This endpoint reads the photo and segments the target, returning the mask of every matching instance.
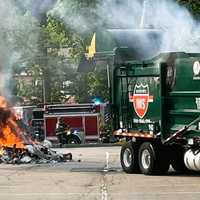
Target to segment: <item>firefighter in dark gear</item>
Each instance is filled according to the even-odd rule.
[[[56,135],[58,138],[59,142],[61,145],[66,143],[66,136],[70,134],[71,134],[70,126],[66,124],[63,118],[59,118],[57,123],[56,126]]]

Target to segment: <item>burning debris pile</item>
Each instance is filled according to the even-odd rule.
[[[59,154],[49,148],[49,145],[40,143],[33,140],[31,138],[26,132],[26,131],[19,127],[17,123],[17,119],[14,112],[9,105],[7,101],[4,97],[0,96],[0,163],[14,164],[27,163],[38,163],[61,162],[65,162],[72,159],[72,153],[64,154]]]
[[[49,163],[64,162],[72,160],[72,155],[71,153],[65,154],[59,154],[55,151],[51,150],[51,149],[40,144],[28,144],[30,145],[25,145],[25,148],[21,149],[20,148],[16,148],[16,146],[15,144],[12,148],[10,147],[1,147],[0,152],[0,163],[13,164],[17,164],[34,163],[36,164]]]

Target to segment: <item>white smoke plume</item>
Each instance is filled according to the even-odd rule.
[[[72,0],[58,0],[57,2],[51,11],[49,11],[49,15],[56,17],[63,21],[67,27],[77,31],[80,33],[89,32],[91,27],[92,15],[91,18],[86,15],[90,13],[90,14],[92,13],[90,9],[85,6],[81,7],[77,10],[76,6],[77,6],[76,2],[75,2]],[[96,12],[96,10],[93,11]]]
[[[200,52],[200,26],[199,22],[195,21],[187,9],[171,0],[103,0],[104,1],[99,0],[97,5],[93,6],[92,10],[83,3],[78,10],[74,9],[73,4],[75,0],[6,0],[0,0],[0,83],[0,93],[4,92],[8,93],[7,84],[10,80],[11,70],[13,66],[17,64],[22,66],[26,66],[26,62],[37,54],[38,36],[40,31],[38,21],[43,13],[51,9],[49,14],[59,18],[64,21],[68,28],[70,27],[80,33],[87,33],[89,34],[96,29],[116,28],[141,29],[142,27],[160,29],[164,34],[164,38],[162,44],[162,51],[175,51],[196,52]],[[144,11],[144,1],[146,2],[146,8]]]
[[[185,7],[178,5],[175,1],[171,0],[123,0],[119,1],[111,0],[103,0],[105,1],[100,1],[96,8],[93,9],[93,13],[95,13],[98,18],[93,21],[93,27],[104,28],[122,28],[137,29],[142,27],[145,28],[152,28],[159,29],[163,32],[164,36],[163,40],[162,51],[175,51],[196,52],[200,52],[200,24],[196,21]],[[88,12],[87,8],[80,10],[80,12],[74,13],[70,6],[73,4],[73,0],[58,0],[57,3],[50,13],[55,16],[63,20],[69,27],[69,25],[73,28],[81,33],[85,31],[89,31],[91,27],[91,20],[81,14]],[[143,9],[145,4],[145,10]]]
[[[159,0],[155,1],[149,1],[149,3],[153,2],[152,5],[153,5],[153,9],[152,14],[153,12],[153,17],[149,20],[152,25],[157,28],[162,30],[164,33],[163,47],[163,51],[175,51],[196,52],[200,52],[200,48],[199,44],[200,40],[200,23],[199,23],[193,19],[193,18],[189,12],[186,8],[180,6],[172,1],[167,0],[157,1]]]
[[[0,95],[10,96],[9,86],[13,81],[11,76],[12,68],[16,66],[20,67],[24,67],[26,65],[27,59],[31,59],[35,55],[37,51],[37,44],[39,29],[35,20],[32,16],[30,12],[26,11],[21,11],[15,1],[10,0],[6,1],[0,0],[0,59]]]
[[[175,51],[196,52],[200,52],[200,23],[196,21],[185,7],[178,5],[175,1],[169,0],[146,0],[142,1],[136,0],[132,1],[125,1],[121,5],[116,3],[113,5],[110,1],[104,2],[103,6],[99,8],[100,13],[102,13],[104,17],[109,19],[114,25],[119,27],[136,28],[149,28],[153,28],[158,29],[162,31],[164,36],[163,38],[162,51]]]
[[[32,16],[36,17],[41,23],[42,18],[48,10],[53,9],[51,8],[55,5],[56,1],[57,0],[16,0],[16,2],[19,6],[20,4],[21,9],[28,10],[31,12]]]

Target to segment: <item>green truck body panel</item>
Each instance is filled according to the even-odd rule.
[[[200,114],[200,54],[195,53],[173,52],[163,53],[161,48],[162,34],[160,30],[147,29],[129,30],[114,29],[96,33],[96,51],[93,60],[100,63],[105,66],[109,66],[109,73],[111,99],[110,100],[112,107],[113,124],[114,130],[125,129],[129,132],[136,131],[153,133],[155,135],[160,134],[162,140],[169,138],[172,134],[186,126],[196,119]],[[200,136],[199,124],[197,123],[190,127],[186,137],[191,137]]]
[[[166,139],[172,134],[190,123],[198,117],[200,113],[199,103],[200,97],[200,74],[194,74],[194,63],[200,60],[200,54],[172,53],[164,53],[148,61],[134,64],[134,62],[124,65],[114,65],[113,82],[113,96],[114,122],[115,129],[128,129],[129,132],[133,131],[152,132],[155,134],[161,133],[162,139]],[[190,127],[191,135],[199,135],[199,126],[197,124]]]

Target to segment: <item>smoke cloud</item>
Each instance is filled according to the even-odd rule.
[[[171,1],[157,1],[159,0],[155,1],[153,7],[155,11],[155,14],[150,23],[155,27],[162,30],[164,33],[163,47],[163,51],[175,51],[196,52],[200,52],[200,48],[199,44],[200,40],[200,24],[196,21],[193,18],[187,9],[180,6]]]
[[[121,28],[152,28],[161,30],[163,33],[163,38],[162,51],[175,51],[196,52],[200,52],[200,24],[196,21],[193,18],[187,9],[171,0],[147,0],[141,1],[137,0],[133,1],[128,0],[130,1],[125,1],[120,5],[117,3],[112,4],[111,1],[105,2],[102,7],[99,8],[100,16],[104,16],[104,19],[109,19],[111,23],[114,27]]]
[[[49,14],[60,19],[65,23],[67,27],[80,33],[89,34],[97,29],[117,28],[128,29],[133,29],[152,28],[161,30],[163,32],[162,51],[175,51],[196,52],[200,52],[200,26],[199,22],[195,21],[187,9],[171,0],[110,0],[98,1],[97,5],[94,4],[92,8],[87,7],[87,3],[82,2],[82,3],[77,10],[74,5],[76,1],[72,0],[13,0],[5,1],[1,0],[0,3],[0,73],[0,93],[8,94],[7,84],[10,80],[11,72],[13,66],[24,67],[30,58],[34,60],[34,56],[38,54],[38,39],[40,31],[39,25],[42,15],[50,9]]]
[[[92,29],[94,24],[100,22],[96,22],[92,21],[95,19],[93,18],[97,13],[97,12],[96,8],[92,8],[94,9],[92,10],[86,6],[87,4],[84,5],[84,3],[82,4],[81,5],[79,9],[77,9],[77,2],[72,0],[58,0],[57,2],[51,11],[49,11],[49,15],[56,17],[62,20],[69,29],[75,30],[79,33],[81,34],[87,32],[88,32]]]
[[[200,26],[199,22],[195,21],[187,9],[179,5],[175,2],[171,0],[129,0],[119,1],[109,0],[99,1],[96,7],[94,7],[92,11],[87,8],[83,8],[78,11],[74,13],[72,8],[73,0],[66,0],[64,1],[58,0],[57,3],[51,11],[50,14],[54,16],[58,17],[64,21],[67,25],[72,27],[80,33],[89,31],[98,27],[98,29],[103,28],[126,28],[130,29],[147,28],[151,28],[158,29],[162,31],[164,36],[163,38],[162,51],[175,51],[196,52],[200,52],[200,44],[199,46],[200,38]],[[85,14],[87,12],[97,17],[91,22],[92,16],[88,18]]]
[[[21,0],[16,0],[16,4],[18,4],[20,6],[21,10],[29,10],[33,16],[37,18],[40,23],[42,21],[42,17],[45,15],[48,10],[52,9],[52,8],[56,2],[56,0],[25,0],[27,1]]]
[[[9,85],[12,84],[11,77],[12,68],[17,66],[18,67],[22,67],[26,66],[27,59],[33,59],[37,52],[37,45],[39,29],[36,20],[34,19],[29,11],[25,10],[22,11],[16,3],[17,2],[10,0],[12,1],[0,1],[0,31],[1,29],[0,36],[0,91],[1,95],[8,96],[9,98],[10,94],[9,89]]]

